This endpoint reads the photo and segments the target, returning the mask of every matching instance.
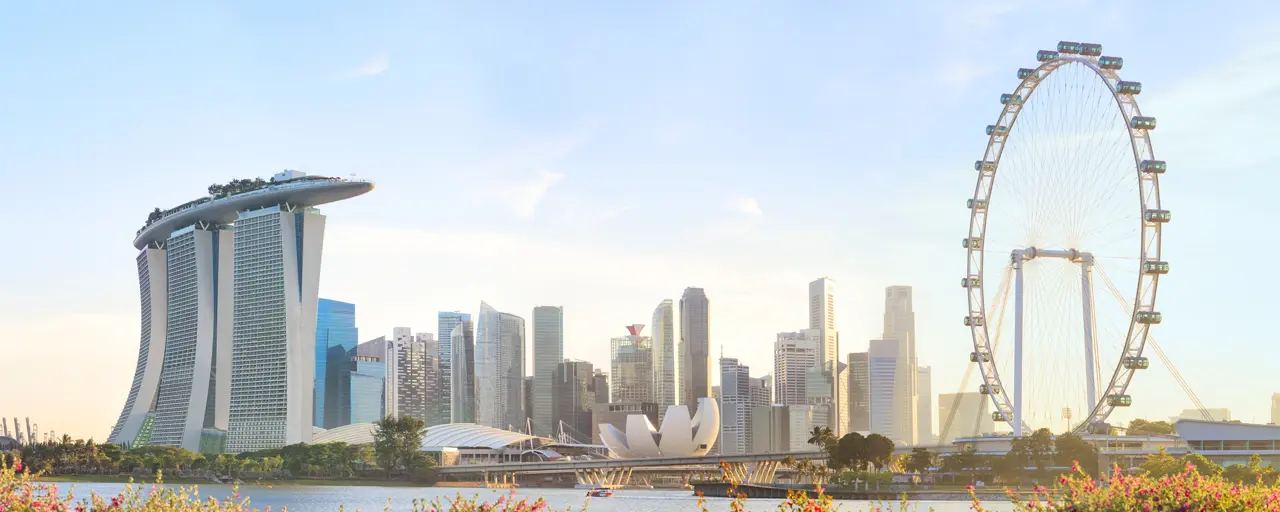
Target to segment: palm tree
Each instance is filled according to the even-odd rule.
[[[815,426],[812,431],[808,443],[819,447],[824,448],[836,440],[835,436],[829,427],[823,427]]]

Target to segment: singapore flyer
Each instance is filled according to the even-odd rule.
[[[1036,52],[1038,65],[1015,70],[1018,81],[1012,91],[999,95],[999,116],[985,128],[987,147],[975,164],[976,184],[968,200],[969,230],[962,244],[967,254],[967,273],[961,283],[968,296],[968,311],[963,320],[972,336],[971,362],[979,369],[981,380],[977,390],[990,400],[992,419],[1019,437],[1039,428],[1080,433],[1102,427],[1113,410],[1133,405],[1128,390],[1131,380],[1150,365],[1144,353],[1150,328],[1163,320],[1155,304],[1159,280],[1170,268],[1161,256],[1162,227],[1171,217],[1160,201],[1159,182],[1167,163],[1156,158],[1151,140],[1157,119],[1138,108],[1142,83],[1122,79],[1123,58],[1105,55],[1101,45],[1063,41],[1055,49]]]

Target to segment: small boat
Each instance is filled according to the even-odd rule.
[[[613,493],[611,490],[603,488],[590,489],[586,494],[587,497],[611,497]]]

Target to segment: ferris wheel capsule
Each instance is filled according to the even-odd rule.
[[[1149,116],[1136,116],[1131,119],[1130,126],[1135,129],[1146,130],[1154,130],[1156,127],[1156,118]]]
[[[1098,59],[1099,68],[1111,70],[1120,70],[1123,66],[1123,58],[1119,57],[1103,56]]]
[[[1031,68],[1019,68],[1017,74],[1018,79],[1025,79],[1029,77],[1033,76],[1037,73],[1037,69]]]
[[[987,125],[985,131],[988,136],[994,135],[1003,136],[1008,134],[1008,130],[1007,126]]]
[[[1140,82],[1132,81],[1118,81],[1116,85],[1116,91],[1121,94],[1134,95],[1140,94],[1142,90],[1142,85]]]
[[[1162,174],[1166,172],[1167,168],[1166,162],[1162,160],[1143,160],[1140,165],[1140,169],[1143,173],[1154,174]]]
[[[1101,56],[1102,52],[1102,44],[1086,43],[1082,43],[1080,48],[1080,54],[1084,56]]]
[[[1054,60],[1059,58],[1059,52],[1052,50],[1039,50],[1036,55],[1036,59],[1041,62],[1046,62]]]
[[[1058,52],[1065,54],[1079,54],[1081,50],[1082,46],[1080,43],[1064,41],[1058,43],[1057,48]]]

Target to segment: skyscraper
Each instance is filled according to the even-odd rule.
[[[678,336],[676,328],[675,315],[675,307],[672,300],[668,299],[662,301],[655,309],[652,320],[652,347],[654,386],[654,400],[658,403],[660,411],[664,414],[668,406],[677,404],[677,385],[676,340]]]
[[[441,364],[441,351],[439,343],[433,333],[417,333],[414,340],[421,345],[423,350],[424,369],[423,388],[425,399],[425,414],[422,418],[428,427],[450,423],[449,398],[445,396]]]
[[[553,435],[564,434],[571,438],[571,442],[590,443],[593,429],[592,411],[597,399],[595,372],[591,363],[578,360],[565,360],[558,364],[553,376],[552,390],[553,402],[552,413]]]
[[[891,286],[886,288],[883,338],[899,340],[896,362],[894,402],[895,411],[894,416],[895,426],[893,439],[909,445],[917,445],[918,422],[918,384],[914,314],[912,304],[912,289],[908,286]]]
[[[939,433],[938,443],[949,444],[958,438],[980,436],[985,433],[991,433],[995,431],[994,422],[990,414],[989,398],[975,391],[955,394],[938,394],[938,411]]]
[[[597,369],[593,375],[594,387],[596,403],[601,404],[606,404],[611,403],[610,388],[608,374],[601,370]]]
[[[437,403],[441,417],[452,417],[453,409],[453,401],[457,394],[453,389],[453,371],[456,352],[453,345],[453,333],[455,328],[465,322],[470,322],[471,314],[457,311],[448,312],[442,311],[438,313],[437,335],[439,339],[439,350],[440,398]]]
[[[848,407],[850,408],[850,430],[857,432],[870,432],[870,387],[869,360],[867,351],[848,354],[848,364],[850,369]]]
[[[309,440],[315,418],[313,397],[317,294],[324,219],[312,206],[350,198],[373,189],[371,183],[307,176],[288,170],[266,180],[239,180],[209,187],[210,195],[165,211],[153,210],[135,239],[141,296],[142,334],[135,374],[125,404],[108,440],[114,443],[135,443],[144,433],[151,444],[236,451],[257,446],[268,447]]]
[[[737,359],[721,357],[719,361],[721,372],[720,382],[721,432],[719,443],[721,454],[738,454],[749,453],[753,444],[751,422],[752,410],[758,407],[765,407],[771,404],[770,381],[769,377],[759,378],[749,378],[749,367],[739,363]]]
[[[840,420],[848,414],[842,414],[843,393],[839,388],[839,369],[838,334],[835,317],[835,285],[833,280],[824,277],[809,283],[809,329],[819,329],[820,333],[817,364],[820,371],[810,374],[823,380],[821,388],[811,382],[807,387],[809,391],[809,403],[813,405],[823,405],[829,407],[827,415],[831,423],[830,427],[837,436],[843,434]]]
[[[786,332],[778,333],[774,347],[774,395],[777,403],[788,405],[808,405],[807,376],[811,368],[817,366],[819,346],[821,337],[819,329],[805,329],[797,332]]]
[[[387,343],[388,379],[388,393],[393,394],[392,407],[387,410],[387,414],[400,418],[412,417],[425,421],[429,421],[431,411],[428,378],[434,374],[427,366],[434,364],[434,358],[429,356],[424,336],[423,341],[411,334],[408,327],[394,329],[395,339]]]
[[[530,415],[533,421],[534,432],[539,435],[548,435],[555,431],[553,407],[554,402],[553,391],[554,375],[557,367],[564,359],[563,307],[554,306],[538,306],[533,309],[533,330],[534,384]]]
[[[904,442],[895,428],[897,424],[896,418],[898,410],[895,406],[895,394],[896,376],[898,369],[899,341],[895,339],[871,340],[868,353],[869,365],[870,431],[888,437],[896,443]]]
[[[627,325],[628,335],[611,339],[611,367],[612,381],[611,385],[612,403],[650,403],[654,402],[654,382],[653,375],[652,338],[641,334],[645,326],[641,324]]]
[[[932,410],[933,404],[931,399],[931,367],[918,367],[917,376],[918,388],[917,411],[917,444],[926,446],[934,444],[933,421]]]
[[[384,419],[386,365],[379,357],[361,356],[352,354],[351,359],[351,371],[348,379],[349,387],[349,398],[348,417],[339,422],[338,426],[363,423],[374,423]]]
[[[475,396],[474,363],[475,347],[474,326],[468,314],[468,317],[453,327],[451,333],[452,367],[450,388],[451,398],[451,423],[470,423],[475,422]]]
[[[320,298],[318,302],[317,313],[317,329],[315,337],[315,362],[314,397],[315,426],[328,429],[343,425],[344,418],[350,418],[349,406],[351,402],[349,380],[353,367],[351,356],[358,343],[358,331],[355,325],[355,304]]]
[[[697,410],[698,398],[711,397],[711,365],[709,335],[709,301],[703,288],[685,288],[680,303],[680,364],[677,372],[681,386],[680,391],[682,403],[688,405],[692,415]],[[615,374],[615,389],[617,379]]]
[[[481,425],[505,429],[521,426],[525,423],[526,414],[524,408],[524,360],[525,326],[522,317],[497,311],[485,302],[481,302],[475,346],[475,421]]]

